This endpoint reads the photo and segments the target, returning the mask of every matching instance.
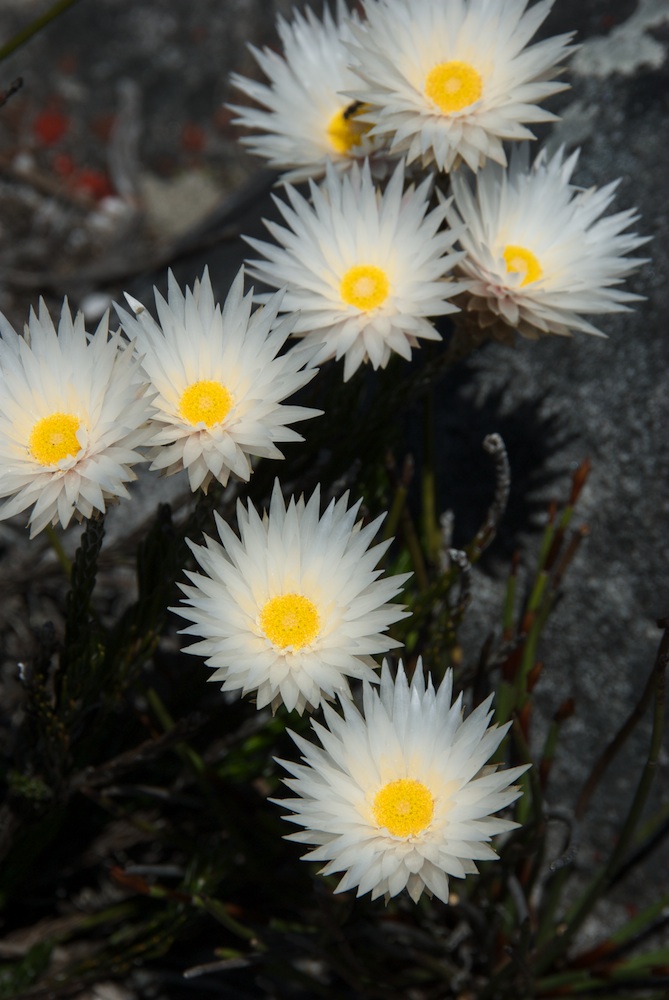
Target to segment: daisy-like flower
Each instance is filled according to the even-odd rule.
[[[514,329],[529,339],[549,334],[566,335],[575,330],[604,335],[581,314],[601,314],[628,310],[627,303],[640,298],[616,286],[644,260],[624,255],[647,242],[647,238],[624,231],[638,219],[634,209],[602,217],[614,197],[617,181],[602,188],[581,189],[570,183],[579,151],[565,159],[562,148],[550,159],[543,149],[530,167],[521,155],[514,156],[508,171],[490,163],[476,176],[475,190],[460,172],[452,176],[453,201],[446,209],[451,225],[466,224],[459,241],[467,254],[458,267],[471,281],[464,312],[459,318],[506,340]]]
[[[226,485],[231,473],[248,482],[252,472],[251,457],[284,458],[276,442],[303,441],[302,435],[285,425],[321,414],[318,410],[281,402],[309,382],[318,370],[311,366],[313,351],[300,348],[278,355],[293,328],[292,316],[277,320],[282,295],[273,296],[266,306],[252,313],[253,292],[243,295],[244,273],[240,268],[222,309],[215,301],[208,272],[184,295],[170,271],[167,302],[156,290],[155,299],[160,326],[139,302],[126,295],[135,315],[117,307],[124,330],[134,339],[146,377],[156,393],[151,470],[160,470],[169,475],[186,468],[192,490],[207,489],[213,478]]]
[[[436,692],[429,677],[426,689],[420,658],[410,686],[400,663],[395,682],[384,660],[379,692],[365,683],[363,699],[364,717],[352,703],[342,699],[343,717],[327,704],[324,709],[327,727],[311,720],[322,748],[295,734],[291,734],[302,754],[302,764],[278,761],[293,776],[283,781],[299,797],[274,801],[294,812],[284,818],[304,828],[286,838],[303,844],[318,845],[302,858],[326,863],[320,874],[344,873],[335,892],[357,888],[357,897],[371,892],[372,898],[395,896],[405,888],[416,903],[424,891],[448,903],[450,875],[459,879],[477,871],[476,860],[494,860],[498,857],[489,843],[491,837],[518,827],[516,823],[492,815],[517,799],[521,791],[511,784],[529,765],[500,770],[486,763],[501,742],[510,725],[490,725],[492,695],[463,721],[462,695],[452,704],[452,674],[450,670]]]
[[[90,338],[86,332],[82,312],[73,319],[65,299],[57,330],[42,300],[37,315],[32,311],[23,337],[18,334],[0,313],[0,498],[0,519],[8,518],[32,506],[29,521],[31,538],[51,523],[67,527],[73,517],[88,518],[96,512],[104,512],[108,503],[129,495],[124,484],[137,478],[131,467],[145,459],[136,449],[149,439],[148,421],[152,410],[132,347],[108,331],[108,316],[104,317]]]
[[[567,34],[526,46],[548,14],[553,0],[543,0],[527,10],[526,0],[365,0],[366,23],[363,29],[353,28],[358,43],[350,49],[357,58],[354,69],[364,83],[353,90],[370,109],[361,118],[373,125],[370,135],[390,142],[392,154],[406,153],[409,162],[420,158],[424,167],[435,161],[439,169],[449,171],[460,158],[475,172],[488,158],[506,164],[502,141],[534,138],[525,124],[554,120],[556,116],[536,104],[567,86],[548,78],[562,71],[556,64],[571,50]]]
[[[352,39],[351,24],[360,24],[357,14],[349,15],[343,0],[337,0],[336,19],[325,4],[322,23],[308,7],[305,13],[297,12],[291,24],[279,17],[278,28],[284,54],[250,47],[255,59],[269,81],[269,86],[234,73],[231,78],[232,84],[262,106],[262,109],[230,105],[239,115],[234,122],[261,133],[241,140],[255,154],[266,159],[271,166],[286,173],[284,180],[299,180],[324,174],[326,158],[330,158],[338,169],[346,169],[355,159],[371,154],[380,143],[368,137],[370,125],[360,120],[358,103],[342,94],[359,82],[349,68],[350,56],[345,44]]]
[[[286,507],[276,481],[269,510],[262,520],[250,502],[247,509],[238,501],[239,537],[217,516],[217,526],[222,544],[206,537],[206,547],[189,543],[203,573],[187,573],[192,585],[182,585],[186,606],[172,609],[193,623],[182,632],[203,637],[186,651],[207,657],[206,664],[216,670],[209,679],[223,682],[222,690],[257,691],[257,708],[271,704],[274,710],[282,701],[288,710],[314,708],[337,693],[349,695],[348,677],[377,681],[372,656],[400,645],[385,633],[390,624],[406,616],[402,605],[390,603],[408,577],[402,574],[379,580],[382,572],[375,568],[391,541],[370,547],[383,516],[364,527],[355,521],[361,501],[347,510],[348,495],[331,502],[321,517],[319,488],[308,501],[291,499]]]
[[[361,169],[356,165],[345,176],[328,167],[326,181],[319,187],[310,181],[311,203],[289,185],[285,188],[290,204],[274,199],[289,229],[266,220],[267,227],[279,246],[247,237],[247,242],[268,259],[250,261],[252,275],[272,286],[288,288],[281,308],[298,312],[293,334],[320,348],[314,363],[345,356],[344,377],[345,381],[368,359],[375,369],[386,366],[393,350],[408,360],[419,339],[441,340],[429,318],[457,311],[450,299],[467,285],[446,279],[461,256],[451,250],[459,231],[442,228],[445,212],[443,204],[429,211],[430,177],[426,178],[416,190],[412,185],[404,190],[404,166],[400,162],[383,193],[375,188],[367,160]]]

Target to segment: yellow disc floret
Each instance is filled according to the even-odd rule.
[[[211,427],[222,422],[229,412],[233,404],[233,398],[230,392],[222,383],[212,380],[200,380],[187,387],[182,394],[179,403],[179,412],[182,418],[194,426],[203,421],[207,427]]]
[[[529,249],[516,245],[507,245],[503,252],[504,258],[508,272],[513,273],[518,273],[522,276],[521,287],[522,287],[541,278],[543,273],[542,269],[536,256]]]
[[[296,650],[301,649],[314,641],[318,635],[320,627],[320,618],[316,607],[312,601],[300,594],[292,593],[271,598],[260,611],[259,621],[260,626],[266,637],[275,645],[283,649],[290,647]]]
[[[333,150],[340,155],[345,155],[361,143],[362,139],[372,126],[370,123],[360,121],[358,115],[367,110],[367,106],[359,102],[355,102],[337,111],[331,118],[327,127],[327,134]]]
[[[482,80],[480,75],[474,67],[463,61],[454,60],[437,64],[429,72],[426,77],[424,87],[425,95],[435,103],[442,113],[447,114],[463,110],[479,100],[482,94]]]
[[[76,456],[81,449],[77,436],[80,425],[80,419],[72,413],[56,412],[48,416],[38,420],[31,431],[29,442],[29,450],[32,457],[40,464],[46,466],[52,466],[68,456]]]
[[[434,799],[428,788],[420,781],[408,778],[402,778],[390,782],[383,786],[376,795],[372,807],[375,821],[393,835],[399,837],[406,837],[419,834],[431,823],[434,810]]]
[[[357,308],[362,311],[367,312],[383,304],[388,296],[390,289],[390,283],[384,270],[374,265],[357,265],[350,268],[343,276],[340,286],[340,295],[344,302]]]

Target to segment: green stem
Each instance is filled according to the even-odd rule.
[[[563,932],[548,943],[543,953],[538,955],[535,970],[539,974],[547,970],[567,949],[572,939],[583,923],[599,898],[611,883],[633,839],[634,833],[641,817],[654,778],[661,749],[664,727],[666,684],[666,668],[669,657],[669,629],[664,621],[665,630],[653,671],[655,701],[650,746],[645,766],[617,844],[607,864],[592,881],[581,898],[568,914]]]
[[[520,777],[518,784],[523,788],[523,793],[516,803],[516,813],[515,820],[524,826],[531,817],[533,821],[538,824],[544,821],[544,803],[542,790],[537,769],[534,765],[531,753],[519,721],[516,717],[511,730],[512,737],[516,745],[520,759],[524,763],[531,763],[532,767]]]
[[[639,700],[626,720],[596,762],[579,795],[575,811],[576,819],[582,819],[586,811],[591,798],[606,770],[621,750],[643,716],[652,698],[656,684],[655,672],[651,672],[644,690]],[[669,655],[669,632],[665,632],[658,655],[660,657]]]
[[[514,709],[516,701],[516,689],[514,685],[502,680],[497,691],[495,698],[495,721],[500,725],[508,721]],[[494,760],[500,760],[504,757],[500,755],[498,759],[495,755]]]
[[[225,905],[218,900],[205,896],[193,895],[192,901],[195,906],[206,911],[235,935],[250,942],[259,951],[266,950],[266,946],[259,939],[255,931],[247,927],[231,917]]]
[[[656,811],[649,818],[639,829],[635,838],[635,844],[642,845],[657,834],[660,829],[669,819],[669,801],[666,802]]]
[[[553,717],[545,742],[539,765],[539,777],[543,790],[547,785],[554,757],[557,750],[558,741],[563,723],[571,717],[575,710],[575,704],[573,698],[567,698],[558,708]]]
[[[546,572],[542,570],[538,574],[534,582],[533,587],[528,602],[526,613],[534,613],[538,611],[542,603],[548,582],[548,576]]]
[[[539,773],[542,786],[545,786],[548,776],[555,754],[557,746],[560,729],[560,725],[557,721],[553,720],[550,726],[544,743],[544,747],[540,758]]]
[[[422,594],[427,592],[430,586],[429,578],[418,536],[408,507],[404,505],[401,512],[402,533],[412,564],[417,585]]]
[[[524,646],[521,662],[515,678],[516,699],[515,704],[519,708],[523,705],[527,695],[527,689],[528,677],[536,661],[538,643],[554,602],[554,596],[552,592],[546,593],[548,582],[548,575],[542,571],[537,577],[530,597],[525,615],[530,617],[531,625]]]
[[[422,503],[423,529],[425,548],[428,558],[433,565],[437,565],[441,541],[436,510],[436,458],[435,435],[435,409],[434,388],[432,384],[426,392],[424,410],[424,453],[422,477]]]
[[[556,509],[553,504],[550,509],[549,518],[541,540],[537,564],[538,571],[544,570],[547,558],[553,544],[556,529],[555,524],[555,515]]]
[[[509,575],[505,595],[503,612],[502,625],[505,635],[512,633],[514,618],[517,584],[517,573],[513,570]]]
[[[0,61],[4,60],[29,41],[37,33],[53,20],[75,4],[79,0],[58,0],[47,11],[18,32],[4,45],[0,47]]]
[[[566,884],[573,872],[571,865],[566,864],[552,873],[546,887],[542,893],[538,927],[536,934],[536,941],[539,948],[545,943],[547,944],[554,939],[555,933],[556,915],[562,900]]]
[[[611,934],[609,938],[592,948],[575,956],[571,963],[573,968],[592,968],[595,962],[611,961],[613,956],[618,957],[623,950],[627,947],[655,921],[663,916],[669,906],[669,895],[664,895],[627,922],[617,931]]]
[[[669,950],[664,948],[638,955],[623,962],[613,961],[609,963],[604,962],[598,967],[557,973],[539,980],[536,984],[537,996],[596,995],[598,999],[602,996],[601,988],[615,985],[619,986],[632,979],[635,996],[640,996],[639,990],[653,989],[652,995],[658,998],[666,998],[667,994],[664,990],[661,994],[656,991],[662,988],[656,979],[663,974],[658,970],[666,968]],[[617,992],[619,997],[630,995]],[[647,982],[638,982],[645,977]],[[645,992],[644,996],[651,995]]]
[[[45,531],[51,546],[68,580],[70,580],[71,576],[72,566],[71,561],[65,552],[63,545],[54,527],[50,524],[46,526]]]
[[[213,811],[222,825],[226,822],[227,816],[208,777],[206,764],[201,756],[185,741],[181,741],[175,744],[175,750],[186,766],[190,768],[200,788],[205,795]],[[155,689],[149,688],[145,694],[149,703],[165,732],[170,732],[175,726],[174,720]]]
[[[383,540],[395,537],[398,531],[400,519],[404,510],[408,492],[407,486],[403,483],[399,483],[396,487],[391,507],[387,518],[383,527]]]
[[[147,700],[160,723],[166,733],[174,729],[175,723],[171,715],[154,688],[149,688],[146,693]],[[180,742],[176,748],[182,759],[189,764],[197,778],[200,782],[206,769],[203,759],[188,744]]]

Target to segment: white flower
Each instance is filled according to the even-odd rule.
[[[361,170],[355,165],[347,175],[339,175],[329,167],[325,182],[319,187],[310,182],[312,204],[290,186],[285,187],[291,205],[275,199],[288,228],[266,221],[266,225],[279,246],[250,238],[246,241],[268,260],[251,260],[251,274],[274,287],[288,286],[282,308],[298,312],[293,335],[307,338],[308,343],[321,346],[314,363],[345,356],[344,377],[346,381],[368,359],[375,369],[386,366],[393,351],[408,359],[419,338],[441,340],[429,318],[457,311],[449,299],[467,286],[445,279],[461,256],[451,250],[458,233],[441,227],[446,212],[443,205],[429,211],[430,178],[426,178],[416,190],[412,184],[403,192],[404,170],[400,162],[383,193],[374,187],[368,161]]]
[[[559,73],[558,61],[568,54],[571,35],[562,35],[525,47],[551,10],[552,0],[543,0],[526,11],[526,0],[365,0],[364,7],[367,19],[364,29],[354,29],[358,44],[350,48],[357,58],[354,68],[363,83],[352,90],[370,108],[361,118],[374,124],[370,134],[391,142],[391,153],[407,153],[408,162],[420,158],[424,167],[435,161],[439,169],[449,171],[460,157],[475,171],[489,158],[506,164],[502,141],[533,138],[532,132],[523,124],[554,120],[556,116],[538,107],[537,102],[567,87],[548,78],[552,72]]]
[[[627,311],[627,303],[640,297],[617,288],[623,278],[637,268],[642,259],[623,256],[644,244],[648,239],[624,231],[639,218],[632,209],[602,218],[612,201],[618,181],[599,189],[581,189],[569,182],[578,158],[578,150],[566,160],[561,149],[550,160],[543,149],[529,168],[521,155],[513,158],[508,171],[491,163],[477,174],[475,192],[460,171],[452,176],[453,203],[446,210],[451,225],[466,224],[459,241],[467,253],[459,268],[471,281],[467,306],[472,322],[502,338],[515,328],[524,336],[532,338],[547,334],[568,334],[573,330],[602,335],[583,315]]]
[[[352,39],[351,24],[360,24],[357,15],[348,15],[344,1],[337,0],[337,16],[335,21],[326,3],[321,23],[309,7],[304,14],[297,12],[291,24],[279,17],[278,28],[284,55],[250,46],[255,59],[269,81],[269,86],[233,73],[231,83],[267,110],[235,105],[230,107],[239,114],[236,123],[258,131],[259,135],[243,137],[241,141],[278,170],[286,171],[285,180],[299,180],[324,174],[326,157],[332,159],[338,169],[346,169],[353,160],[370,154],[380,144],[368,138],[369,125],[359,121],[357,104],[343,94],[358,82],[349,68],[350,56],[345,44]]]
[[[152,411],[133,351],[117,334],[109,336],[107,314],[90,337],[86,333],[82,312],[73,320],[65,299],[57,332],[44,302],[40,301],[38,316],[32,311],[23,337],[15,332],[4,316],[0,315],[0,498],[0,520],[10,517],[33,505],[29,520],[31,538],[51,523],[67,527],[73,516],[88,518],[96,512],[104,512],[108,503],[129,495],[124,484],[137,478],[131,466],[146,459],[135,449],[146,442],[150,434],[147,422]]]
[[[161,469],[168,475],[187,468],[191,489],[207,489],[213,478],[226,485],[231,473],[248,482],[252,472],[250,457],[284,458],[275,442],[302,441],[302,436],[285,425],[317,415],[323,411],[292,405],[282,405],[282,401],[309,382],[318,370],[311,366],[312,351],[295,350],[279,355],[294,323],[290,316],[276,322],[282,295],[273,296],[266,306],[251,313],[253,292],[243,295],[244,272],[240,269],[222,309],[215,301],[207,269],[200,280],[183,294],[170,271],[167,300],[155,292],[159,326],[141,304],[127,296],[135,316],[117,307],[125,331],[134,338],[146,377],[157,393],[151,469]]]
[[[490,725],[492,695],[463,721],[462,696],[451,706],[452,676],[450,669],[436,692],[429,677],[426,690],[420,658],[410,687],[400,662],[396,682],[392,679],[387,663],[383,663],[380,692],[364,684],[364,718],[353,704],[342,698],[343,717],[327,704],[323,707],[328,728],[311,720],[323,749],[296,734],[291,734],[302,754],[303,764],[279,761],[292,776],[284,782],[299,797],[275,801],[295,814],[283,817],[305,829],[286,838],[315,846],[303,859],[326,862],[321,874],[345,873],[335,892],[357,888],[358,897],[371,891],[372,898],[395,896],[405,888],[416,903],[424,890],[448,903],[450,875],[459,879],[477,871],[475,860],[495,860],[498,856],[488,844],[492,836],[518,827],[516,823],[491,815],[516,800],[521,791],[511,784],[529,765],[500,770],[485,764],[501,742],[510,725]]]
[[[308,502],[292,498],[286,507],[276,481],[268,514],[261,519],[249,500],[248,510],[238,501],[237,512],[241,540],[219,516],[216,523],[222,544],[206,537],[206,547],[189,543],[203,573],[186,573],[193,585],[182,585],[188,607],[172,609],[193,622],[183,633],[204,637],[186,651],[208,657],[207,665],[216,669],[210,680],[223,681],[223,690],[257,691],[257,708],[272,704],[273,710],[283,701],[287,709],[302,713],[306,707],[316,708],[324,698],[349,692],[347,677],[377,681],[372,656],[400,645],[385,633],[390,624],[406,616],[401,605],[389,602],[397,595],[408,575],[379,579],[382,571],[375,568],[391,541],[369,547],[383,516],[364,527],[355,521],[361,501],[347,511],[348,493],[319,516],[320,493],[318,487]]]

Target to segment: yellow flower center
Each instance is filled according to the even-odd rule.
[[[507,267],[507,271],[511,273],[518,273],[522,275],[521,287],[522,287],[541,278],[543,273],[542,269],[536,256],[529,250],[523,247],[516,245],[507,245],[503,252],[504,259]]]
[[[371,123],[358,121],[358,116],[367,110],[367,106],[361,102],[356,101],[346,107],[339,110],[331,118],[327,128],[327,134],[333,149],[336,153],[344,155],[350,152],[353,147],[360,145],[363,137],[372,127]]]
[[[374,265],[357,265],[350,268],[343,276],[340,286],[340,295],[344,302],[366,312],[379,306],[387,299],[390,289],[389,280],[384,270]]]
[[[29,442],[29,451],[33,458],[42,465],[51,466],[56,464],[66,457],[77,455],[81,448],[77,438],[77,433],[80,427],[80,419],[73,414],[56,412],[48,416],[38,420],[31,431]]]
[[[404,778],[386,783],[375,797],[373,805],[373,816],[378,825],[387,829],[390,834],[400,837],[406,837],[419,834],[428,826],[432,819],[434,811],[434,799],[427,787],[421,782],[414,779]]]
[[[271,598],[262,608],[259,618],[260,625],[266,637],[275,645],[283,649],[290,647],[299,650],[311,643],[318,635],[320,627],[320,619],[316,606],[303,595],[292,593]]]
[[[233,397],[226,387],[222,383],[212,380],[201,380],[193,383],[184,390],[179,402],[179,412],[182,418],[194,426],[203,421],[207,427],[211,427],[222,422],[229,412],[233,404]]]
[[[425,95],[433,101],[444,114],[461,111],[480,99],[482,92],[482,80],[480,75],[474,67],[465,62],[455,60],[437,64],[429,72],[425,80],[424,89]]]

